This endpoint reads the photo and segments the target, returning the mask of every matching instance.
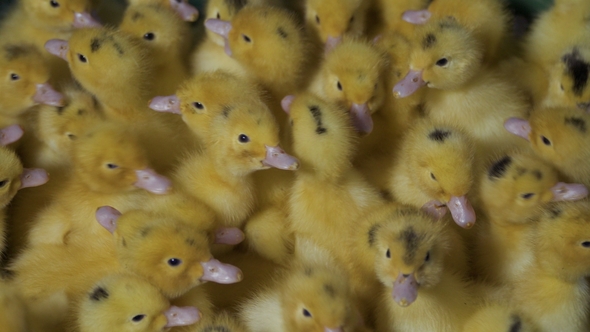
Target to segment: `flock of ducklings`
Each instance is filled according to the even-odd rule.
[[[0,329],[5,332],[173,331],[206,332],[531,331],[586,331],[590,330],[590,204],[586,198],[590,184],[590,1],[558,0],[521,34],[502,0],[306,0],[208,0],[204,17],[185,0],[129,0],[126,5],[114,0],[19,0],[0,22],[0,227],[3,277],[0,281]]]

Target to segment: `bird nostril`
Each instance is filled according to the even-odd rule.
[[[401,275],[405,278],[407,278],[411,275],[409,274],[403,274]]]

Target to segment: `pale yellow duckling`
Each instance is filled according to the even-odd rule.
[[[223,311],[222,313],[207,317],[203,317],[195,327],[186,328],[177,330],[189,332],[248,332],[248,331],[237,318]]]
[[[547,95],[543,102],[544,106],[576,107],[586,112],[590,112],[590,86],[588,77],[590,72],[590,43],[586,42],[585,44],[579,44],[569,49],[564,53],[559,61],[550,69],[549,78],[549,85]],[[590,36],[590,26],[588,35]]]

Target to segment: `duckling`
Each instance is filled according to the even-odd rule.
[[[586,43],[586,45],[577,45],[566,51],[558,62],[549,71],[549,85],[545,100],[543,102],[544,106],[576,107],[585,112],[590,112],[590,91],[588,79],[588,74],[590,71],[590,44]],[[590,25],[589,27],[589,37],[590,35]]]
[[[0,326],[2,326],[4,331],[9,332],[23,332],[30,331],[27,322],[27,314],[25,306],[15,288],[6,280],[0,280],[0,309]]]
[[[365,33],[367,16],[372,1],[362,0],[351,0],[336,2],[316,0],[307,0],[305,4],[305,16],[307,24],[307,28],[315,32],[322,43],[334,44],[346,34],[359,37]]]
[[[369,243],[375,258],[374,269],[380,281],[385,287],[381,297],[381,304],[377,310],[377,331],[459,331],[475,306],[474,295],[468,284],[464,281],[461,273],[448,264],[449,260],[453,260],[451,248],[461,244],[452,242],[446,231],[445,224],[432,218],[420,210],[404,206],[392,205],[376,211],[366,218],[374,221],[369,236]]]
[[[476,265],[487,281],[501,283],[510,283],[529,265],[533,257],[532,249],[527,244],[527,237],[533,230],[534,220],[542,210],[539,208],[551,201],[578,200],[587,196],[588,192],[585,186],[577,184],[566,184],[558,181],[558,174],[552,167],[538,158],[528,153],[511,153],[495,161],[481,179],[481,183],[479,188],[480,206],[486,214],[487,223],[483,224],[476,245]]]
[[[128,0],[130,6],[141,5],[153,5],[164,6],[168,7],[174,11],[177,15],[185,21],[190,22],[194,22],[198,20],[199,16],[199,12],[197,8],[190,4],[188,0]]]
[[[474,147],[471,139],[461,130],[449,125],[428,120],[418,121],[406,134],[401,145],[399,153],[391,170],[389,189],[395,199],[401,203],[432,210],[433,213],[444,214],[448,207],[457,225],[466,228],[471,228],[476,220],[475,212],[467,197],[473,182],[473,173]]]
[[[528,243],[534,252],[534,259],[532,264],[521,274],[512,291],[514,305],[524,314],[531,318],[538,326],[540,331],[553,331],[557,330],[578,331],[585,331],[587,327],[589,295],[587,277],[590,273],[590,257],[588,251],[590,246],[587,217],[590,212],[590,207],[587,201],[552,203],[545,208],[537,224],[537,230]]]
[[[16,124],[24,124],[20,116],[26,111],[36,105],[43,104],[59,107],[64,105],[64,99],[62,94],[54,90],[48,82],[50,76],[49,69],[40,51],[30,44],[14,43],[8,43],[4,42],[0,47],[0,74],[5,77],[0,86],[0,127],[4,127]]]
[[[133,5],[127,8],[120,26],[119,30],[131,35],[140,42],[142,46],[149,50],[149,56],[153,70],[152,74],[159,79],[153,81],[153,95],[167,95],[175,92],[179,84],[189,77],[189,68],[185,60],[189,50],[190,28],[173,13],[162,6],[138,5]]]
[[[259,292],[251,299],[247,301],[242,305],[240,316],[251,331],[349,331],[360,331],[363,327],[356,309],[351,303],[352,295],[348,287],[346,274],[331,257],[328,251],[324,250],[311,241],[298,239],[296,243],[297,259],[290,268],[278,275],[274,284]]]
[[[488,304],[475,312],[468,320],[462,330],[465,332],[486,332],[509,331],[534,332],[538,331],[534,323],[529,319],[512,308],[508,307],[504,304]]]
[[[511,118],[506,120],[505,126],[508,131],[529,141],[533,151],[544,160],[550,163],[565,176],[567,180],[590,186],[590,168],[586,166],[585,161],[590,154],[587,142],[587,124],[590,120],[590,116],[575,108],[539,108],[534,110],[527,121],[522,118]]]
[[[216,331],[227,332],[247,332],[247,331],[238,320],[234,317],[223,311],[222,313],[215,315],[212,317],[203,317],[200,321],[196,328],[189,330],[195,332],[212,332]]]
[[[464,131],[474,139],[477,155],[484,156],[494,152],[502,152],[515,147],[525,148],[526,146],[506,134],[500,125],[508,118],[514,116],[524,116],[528,110],[528,102],[516,87],[511,85],[503,75],[488,68],[482,67],[482,46],[471,33],[450,17],[440,20],[432,20],[418,29],[415,38],[422,42],[415,44],[411,57],[409,74],[394,87],[394,93],[399,97],[406,97],[424,85],[429,87],[424,106],[427,116],[433,120],[452,123]]]
[[[127,330],[151,332],[167,331],[170,327],[192,325],[200,319],[201,314],[197,308],[191,307],[182,307],[170,306],[169,300],[155,287],[145,280],[132,275],[116,274],[101,279],[79,302],[77,310],[77,331],[83,332],[98,331],[120,331]]]

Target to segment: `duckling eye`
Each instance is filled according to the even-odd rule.
[[[548,146],[552,145],[551,144],[551,141],[544,136],[541,136],[541,138],[544,144]]]
[[[147,315],[141,314],[139,315],[137,315],[132,318],[133,323],[134,322],[138,322],[142,321],[145,317]]]
[[[585,241],[580,244],[585,248],[590,248],[590,241]]]
[[[435,182],[437,180],[434,174],[431,172],[430,174],[431,180],[432,178]]]
[[[320,19],[318,15],[315,16],[316,22],[318,24],[320,24]]]
[[[312,317],[311,313],[306,309],[302,309],[304,310],[302,311],[304,316],[307,317]]]
[[[339,80],[337,83],[337,86],[338,90],[342,91],[343,89],[342,85],[341,84]]]
[[[3,179],[5,180],[0,181],[0,188],[2,188],[8,183],[8,179]]]
[[[14,73],[11,73],[10,78],[13,81],[19,80],[20,78],[20,76]]]
[[[386,256],[387,258],[391,258],[391,255],[389,247],[386,252]]]
[[[532,193],[524,193],[526,194],[522,194],[521,197],[527,200],[531,198],[536,194]]]
[[[202,103],[198,102],[194,102],[193,105],[196,108],[200,110],[204,109],[204,105]]]
[[[179,259],[175,258],[170,258],[172,259],[169,259],[167,263],[169,263],[167,264],[173,267],[175,267],[181,264],[183,262]]]
[[[428,251],[425,257],[425,262],[428,262],[430,259],[430,252]]]
[[[353,22],[354,18],[354,16],[352,16],[349,21],[351,24]]]
[[[146,33],[143,37],[146,40],[151,41],[155,39],[155,34],[151,32]]]
[[[118,168],[118,165],[110,163],[109,163],[105,166],[108,166],[106,167],[110,169],[114,169]]]
[[[74,134],[68,133],[67,136],[70,140],[75,140],[76,138],[76,136]]]
[[[87,62],[87,58],[83,55],[82,54],[78,54],[78,58],[81,62],[85,63]]]
[[[243,40],[249,43],[251,42],[250,36],[249,38],[247,35],[242,34],[242,38],[245,39]]]
[[[442,58],[440,59],[436,62],[436,64],[437,66],[442,67],[446,66],[448,64],[448,60],[446,58]]]
[[[248,136],[244,134],[240,134],[238,138],[238,141],[241,143],[246,143],[250,141],[250,140]]]
[[[55,0],[51,0],[50,3],[50,5],[54,8],[56,8],[60,6],[60,4],[56,1]]]
[[[560,87],[563,92],[564,90],[564,88],[563,84],[560,84]]]
[[[216,16],[217,19],[220,19],[221,18],[219,13],[217,13]]]

